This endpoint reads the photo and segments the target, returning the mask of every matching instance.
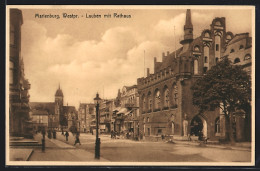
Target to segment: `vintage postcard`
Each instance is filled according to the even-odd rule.
[[[89,166],[237,166],[253,166],[255,162],[255,76],[255,6],[126,6],[71,6],[67,5],[53,6],[8,5],[6,9],[6,120],[6,165],[47,166],[59,165],[70,166],[74,165]]]

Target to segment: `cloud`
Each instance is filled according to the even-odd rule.
[[[174,41],[174,25],[175,29],[176,48],[180,47],[179,40],[183,39],[183,28],[185,20],[185,13],[182,13],[168,20],[159,20],[156,24],[152,26],[144,33],[129,26],[115,26],[103,31],[99,38],[95,40],[79,40],[72,35],[64,34],[59,34],[51,37],[47,35],[51,28],[46,28],[46,26],[30,20],[25,20],[22,29],[22,55],[24,59],[25,67],[25,73],[31,84],[31,88],[30,92],[31,96],[30,101],[54,101],[54,95],[60,82],[65,97],[65,101],[72,105],[78,106],[79,101],[84,102],[92,102],[97,90],[103,98],[103,89],[106,98],[115,98],[117,94],[117,90],[121,88],[125,85],[131,85],[136,84],[137,78],[144,76],[144,72],[146,72],[146,68],[150,68],[150,72],[153,73],[153,58],[157,56],[157,61],[161,61],[162,52],[175,50]],[[208,28],[213,18],[213,14],[210,13],[204,14],[192,12],[192,21],[194,28],[194,37],[199,36],[202,30]],[[91,30],[87,30],[91,34]]]

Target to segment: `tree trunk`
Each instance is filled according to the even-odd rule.
[[[230,121],[229,119],[229,139],[232,145],[233,144],[235,143],[233,131],[233,114],[234,113],[230,112],[229,117]]]

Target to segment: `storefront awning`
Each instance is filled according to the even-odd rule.
[[[122,107],[118,107],[114,109],[113,112],[118,112],[121,108]]]
[[[127,112],[127,108],[122,108],[116,113],[119,114],[126,114]]]

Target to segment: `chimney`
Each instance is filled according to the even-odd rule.
[[[162,61],[164,61],[165,55],[164,51],[162,54]]]
[[[147,69],[147,77],[151,76],[150,75],[150,71],[148,67]]]

